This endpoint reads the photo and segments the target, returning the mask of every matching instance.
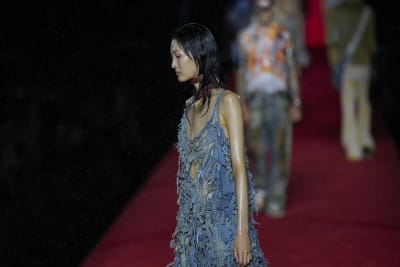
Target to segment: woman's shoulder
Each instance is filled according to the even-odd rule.
[[[235,92],[229,89],[223,88],[222,87],[214,89],[212,95],[220,95],[223,97],[221,98],[232,97],[239,97]]]
[[[216,94],[221,95],[221,101],[220,99],[222,109],[227,108],[240,107],[240,99],[239,95],[232,91],[232,90],[221,88],[217,89],[216,90]]]
[[[220,92],[222,99],[222,101],[235,101],[240,99],[239,95],[234,92],[231,90],[223,88],[221,88],[216,90],[221,90],[218,92]]]

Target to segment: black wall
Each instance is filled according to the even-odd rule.
[[[373,71],[374,79],[372,85],[372,98],[376,106],[382,113],[386,126],[394,140],[400,156],[400,79],[399,65],[400,59],[400,20],[398,19],[400,8],[400,2],[395,0],[367,0],[375,10],[376,14],[377,35],[378,43],[378,49],[375,56],[374,73]]]
[[[184,100],[192,92],[185,92],[178,85],[170,66],[170,35],[175,28],[190,19],[205,23],[218,35],[216,17],[209,10],[223,6],[224,0],[212,6],[203,1],[187,1],[188,10],[178,8],[182,1],[73,1],[18,1],[1,4],[0,12],[0,71],[1,75],[0,110],[0,266],[78,266],[93,247],[114,219],[133,196],[154,166],[175,141],[176,131]]]

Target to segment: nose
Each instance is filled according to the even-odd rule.
[[[171,68],[174,69],[176,68],[176,61],[173,57],[171,63]]]

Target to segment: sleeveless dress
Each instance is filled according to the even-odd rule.
[[[234,256],[234,243],[237,227],[237,203],[235,187],[235,181],[232,170],[230,145],[219,122],[219,112],[220,100],[224,92],[217,94],[214,108],[209,119],[200,132],[193,138],[189,138],[187,134],[187,109],[185,109],[179,125],[178,136],[179,167],[177,177],[178,208],[177,217],[177,223],[171,244],[175,254],[173,266],[194,267],[206,266],[231,267],[237,266]],[[249,201],[249,236],[252,249],[252,259],[249,265],[254,267],[267,266],[263,253],[259,245],[257,233],[254,226],[255,222],[252,215],[255,210],[254,199],[254,189],[247,166]],[[191,177],[191,166],[196,168],[197,177]]]

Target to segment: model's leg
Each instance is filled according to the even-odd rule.
[[[358,102],[358,114],[359,128],[358,137],[360,141],[364,153],[371,153],[375,150],[375,146],[371,132],[371,108],[369,96],[369,68],[366,66],[360,66],[360,79],[357,86],[358,88],[358,96],[357,94]]]
[[[254,177],[254,182],[255,188],[257,193],[255,199],[256,204],[259,210],[263,210],[265,205],[265,199],[267,187],[267,177],[266,154],[266,146],[264,138],[265,134],[264,133],[265,129],[263,127],[263,116],[264,101],[262,95],[254,95],[248,99],[250,114],[250,120],[247,129],[247,141],[249,148],[249,152],[250,164],[252,165],[252,169]]]
[[[268,198],[267,205],[267,213],[272,217],[280,217],[284,216],[284,213],[286,201],[286,191],[288,179],[290,151],[289,146],[291,143],[290,137],[291,129],[291,123],[288,114],[288,101],[286,97],[282,95],[278,95],[271,98],[268,107],[269,107],[267,117],[268,119],[267,124],[269,129],[271,157],[271,171],[269,176],[267,176],[268,181],[267,188],[268,188],[267,193]]]
[[[346,151],[346,155],[347,159],[352,160],[358,160],[362,157],[360,141],[358,138],[358,121],[356,118],[356,105],[355,107],[356,99],[356,89],[355,82],[353,79],[354,72],[354,68],[349,65],[344,68],[344,72],[341,90],[341,110],[342,114],[341,123],[341,139],[342,145]]]
[[[279,146],[279,150],[278,150],[280,154],[278,158],[278,163],[277,161],[279,175],[278,176],[276,193],[277,191],[277,200],[283,212],[286,208],[286,192],[289,179],[291,158],[292,140],[292,122],[287,113],[285,117],[286,118],[282,118],[282,124],[277,134],[277,143]]]

